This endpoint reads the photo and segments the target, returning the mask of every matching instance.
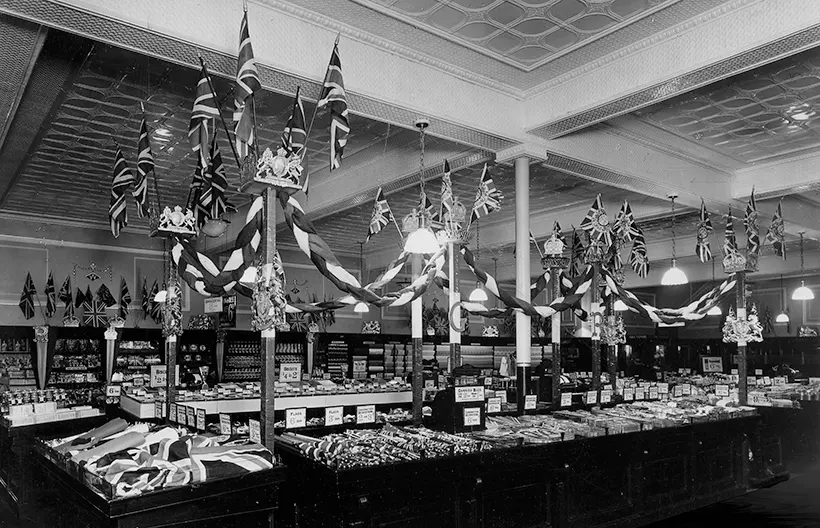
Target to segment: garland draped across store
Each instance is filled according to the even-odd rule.
[[[622,287],[606,269],[601,269],[601,276],[605,280],[608,294],[614,293],[625,303],[629,310],[649,319],[654,322],[669,324],[703,319],[711,308],[718,304],[734,290],[737,280],[734,274],[729,277],[716,287],[688,305],[677,309],[659,308],[643,303],[632,293]]]
[[[178,268],[179,274],[192,289],[204,296],[222,295],[234,290],[247,297],[252,297],[252,289],[239,282],[260,253],[262,238],[263,214],[263,200],[261,196],[253,201],[247,213],[245,223],[237,236],[227,262],[220,270],[208,256],[197,251],[193,244],[188,240],[178,239],[171,252],[174,263]]]

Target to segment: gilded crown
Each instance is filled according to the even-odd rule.
[[[544,244],[544,254],[550,256],[559,256],[563,254],[565,248],[565,244],[554,232]]]
[[[746,271],[747,262],[745,257],[737,251],[727,251],[723,261],[724,272],[728,274],[737,273],[737,272]]]

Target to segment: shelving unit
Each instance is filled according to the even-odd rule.
[[[36,381],[32,362],[33,336],[33,330],[29,328],[4,327],[0,336],[0,384],[8,390],[23,390],[36,388]]]
[[[115,349],[114,380],[118,382],[133,383],[135,379],[142,379],[142,383],[147,385],[150,381],[150,366],[164,364],[164,351],[162,341],[162,335],[160,329],[120,329]]]
[[[48,386],[68,389],[93,387],[104,383],[103,366],[105,350],[105,341],[102,329],[91,328],[58,328],[51,360],[51,370],[48,380]]]

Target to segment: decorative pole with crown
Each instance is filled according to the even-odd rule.
[[[565,244],[561,237],[560,226],[556,221],[550,238],[545,242],[541,261],[543,269],[550,272],[551,301],[561,296],[560,283],[560,277],[561,271],[568,268],[571,259],[564,256]],[[551,317],[552,365],[552,406],[556,409],[560,407],[561,393],[561,377],[562,373],[561,358],[561,313],[556,312]]]

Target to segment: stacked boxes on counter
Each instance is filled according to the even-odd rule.
[[[331,340],[324,349],[326,354],[327,368],[326,372],[330,374],[332,377],[343,378],[347,377],[348,371],[348,362],[349,348],[348,343],[344,340]]]
[[[368,372],[367,364],[368,364],[369,349],[365,346],[361,346],[355,348],[351,357],[352,365],[352,379],[366,379]]]
[[[374,345],[369,346],[368,356],[367,371],[369,377],[377,377],[381,378],[385,377],[385,351],[383,345]]]

